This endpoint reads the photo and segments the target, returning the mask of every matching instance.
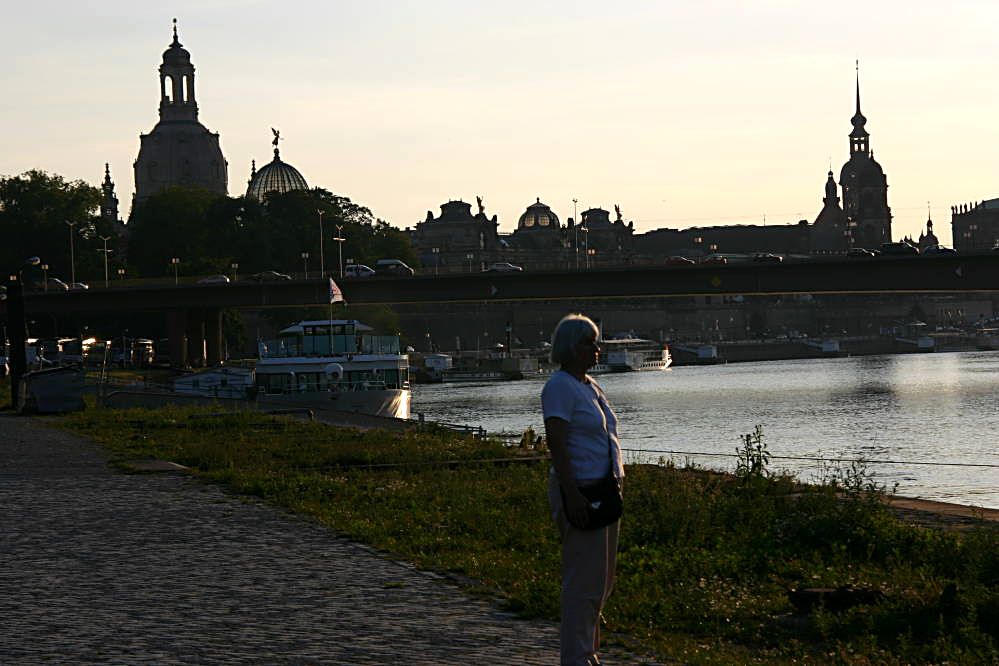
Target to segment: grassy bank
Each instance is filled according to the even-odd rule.
[[[824,486],[801,487],[788,478],[767,473],[766,450],[755,442],[745,448],[738,477],[667,466],[631,466],[626,483],[626,514],[622,525],[618,584],[605,615],[610,629],[669,659],[695,664],[794,663],[902,664],[930,662],[995,663],[999,655],[999,531],[985,528],[962,533],[920,529],[899,522],[882,504],[861,470],[854,470]],[[528,617],[558,618],[558,544],[543,495],[547,466],[542,463],[490,464],[483,461],[512,455],[498,444],[476,442],[447,433],[363,433],[252,414],[212,417],[194,410],[166,409],[157,411],[89,411],[64,418],[59,422],[104,444],[120,459],[155,457],[189,465],[206,478],[312,516],[330,527],[425,567],[454,572],[474,591],[501,596],[509,607]],[[822,606],[808,613],[794,612],[789,588],[848,586],[864,590],[870,601],[839,612]]]

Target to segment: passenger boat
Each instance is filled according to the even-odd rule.
[[[624,339],[605,339],[600,342],[602,349],[601,362],[590,370],[591,374],[599,374],[609,372],[664,371],[671,366],[672,360],[668,345],[650,340],[634,338]]]
[[[372,328],[356,320],[309,320],[296,323],[280,331],[277,340],[259,342],[259,355],[255,369],[255,385],[257,402],[284,403],[296,407],[313,407],[406,419],[410,416],[409,356],[401,352],[398,335],[373,335]]]

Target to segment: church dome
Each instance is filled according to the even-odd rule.
[[[274,192],[284,193],[294,190],[305,190],[309,189],[307,182],[298,170],[280,159],[278,149],[274,148],[274,160],[259,170],[252,172],[248,187],[246,196],[255,198],[262,202],[267,192]]]
[[[182,47],[177,34],[176,19],[174,19],[173,36],[172,42],[168,48],[163,54],[163,63],[169,65],[190,65],[190,53]]]
[[[865,153],[855,153],[844,165],[840,174],[840,184],[851,184],[852,179],[854,184],[876,186],[883,185],[885,175],[882,167],[873,157]]]
[[[559,228],[560,224],[557,216],[548,205],[540,202],[540,198],[536,198],[536,203],[529,206],[521,216],[518,223],[518,229],[539,228]]]

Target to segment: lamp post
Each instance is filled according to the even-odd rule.
[[[466,258],[468,262],[468,272],[471,273],[472,271],[472,261],[474,258],[474,254],[472,253],[466,253]]]
[[[586,252],[587,258],[587,267],[588,271],[591,267],[591,263],[595,263],[596,248],[587,248]]]
[[[584,226],[582,230],[584,234],[584,254],[586,262],[586,268],[589,269],[589,257],[588,234],[588,228]]]
[[[69,228],[70,249],[71,257],[71,283],[76,283],[75,270],[75,253],[74,230],[78,223],[79,222],[72,222],[67,220],[65,223]]]
[[[432,247],[432,252],[434,256],[434,275],[437,276],[439,268],[439,256],[440,248],[436,247]]]
[[[239,266],[240,265],[236,262],[232,262],[234,263],[231,263],[230,267],[232,271],[232,281],[235,282],[237,277],[237,273]]]
[[[38,257],[30,257],[8,276],[8,283],[3,293],[6,297],[8,334],[10,343],[10,366],[11,404],[13,409],[17,410],[19,399],[19,382],[27,367],[26,352],[27,326],[24,309],[23,286],[23,267],[28,266],[37,266],[42,263]]]
[[[119,280],[124,280],[126,272],[126,270],[124,267],[120,267],[117,269],[117,273]]]
[[[104,274],[105,288],[109,287],[108,260],[108,254],[114,251],[107,248],[107,241],[111,239],[111,236],[101,236],[99,237],[103,242],[103,249],[99,249],[98,251],[103,253],[104,259]]]
[[[49,267],[48,263],[44,263],[39,266],[43,272],[43,290],[47,292],[48,290],[47,274]]]
[[[321,278],[325,278],[325,269],[324,246],[324,242],[323,219],[324,211],[320,209],[317,212],[319,217],[320,235],[320,251],[321,273]]]
[[[180,258],[176,257],[172,257],[170,262],[174,269],[175,277],[175,286],[179,284],[179,270]]]
[[[344,273],[343,264],[342,246],[346,239],[342,233],[343,225],[336,225],[337,235],[332,238],[332,240],[338,243],[339,276],[342,280]]]
[[[969,225],[969,227],[971,238],[971,249],[974,250],[976,249],[976,240],[975,236],[976,236],[975,232],[977,231],[978,225],[973,223]]]
[[[300,255],[303,261],[304,277],[308,281],[308,265],[309,253],[303,251]]]

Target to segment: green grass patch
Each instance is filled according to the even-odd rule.
[[[917,528],[897,520],[859,468],[820,486],[804,486],[785,476],[768,474],[765,445],[751,436],[744,444],[738,476],[667,466],[630,466],[625,486],[626,513],[622,524],[617,587],[604,614],[611,630],[641,648],[690,664],[787,663],[901,664],[910,663],[995,663],[999,658],[999,530],[987,528],[961,533]],[[473,591],[494,595],[523,616],[558,619],[559,547],[545,499],[546,463],[489,464],[482,461],[510,456],[512,451],[495,442],[480,442],[446,432],[366,433],[257,414],[213,416],[206,410],[172,408],[159,410],[90,411],[65,417],[60,423],[105,445],[117,459],[161,458],[189,466],[203,477],[313,517],[338,531],[423,567],[453,573]],[[795,613],[787,595],[790,588],[849,586],[879,592],[880,601],[836,612],[821,608],[809,614]]]

